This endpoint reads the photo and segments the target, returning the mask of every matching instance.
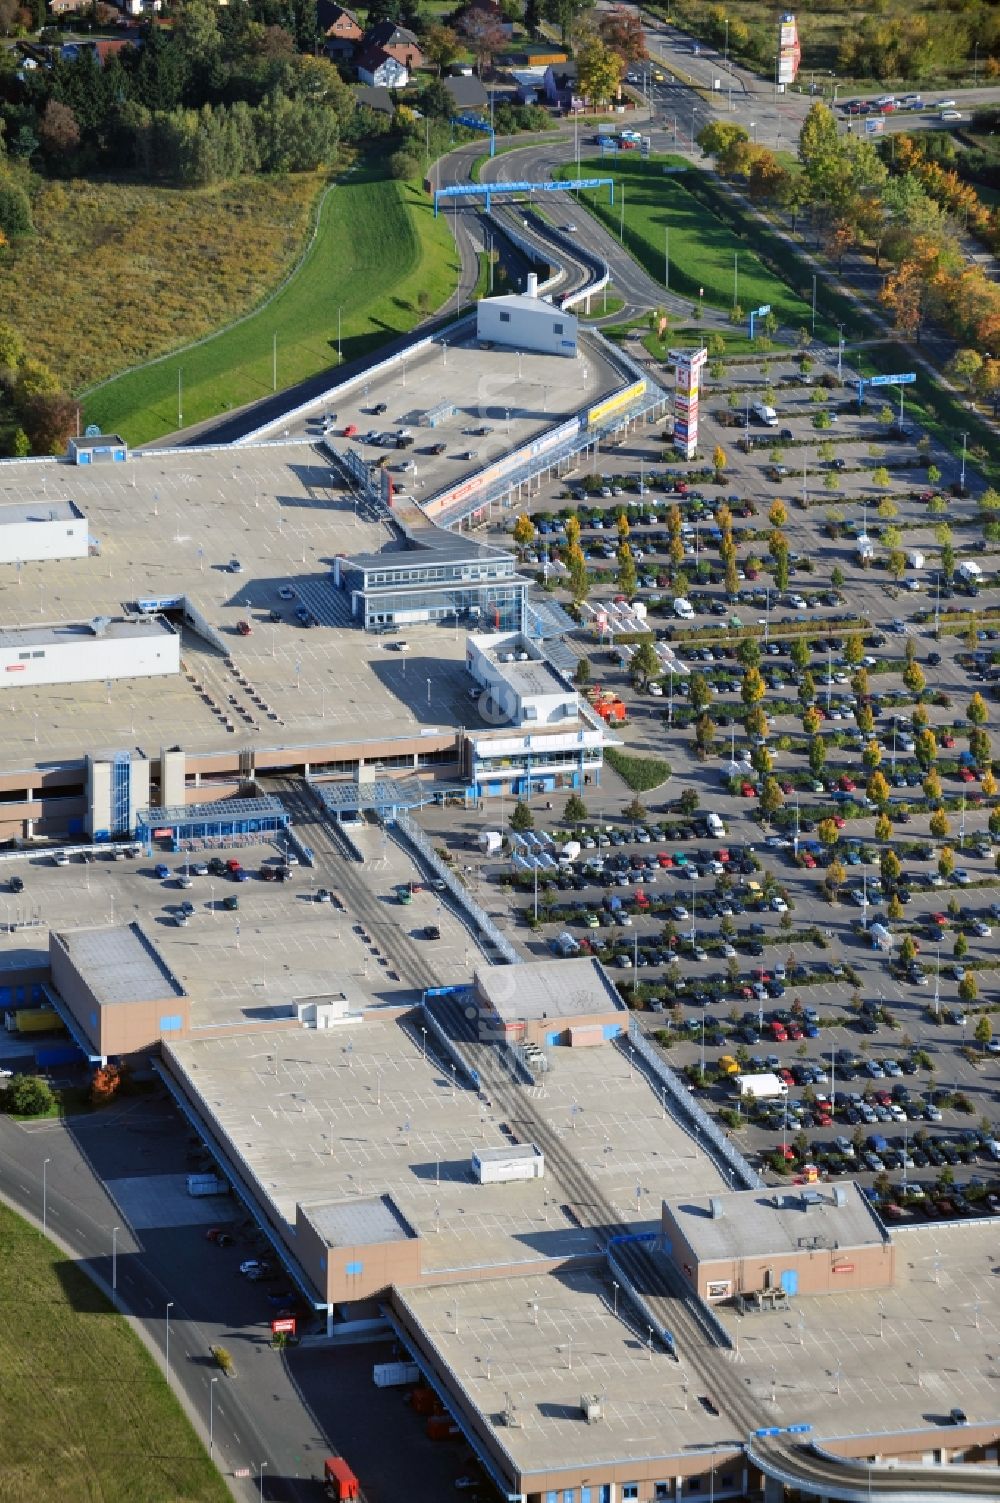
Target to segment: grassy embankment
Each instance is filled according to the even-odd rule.
[[[324,199],[317,237],[291,280],[264,309],[203,343],[121,377],[92,393],[84,402],[86,420],[122,433],[134,443],[146,442],[177,427],[178,371],[183,383],[183,424],[197,423],[270,394],[273,388],[272,359],[277,335],[277,384],[281,390],[337,364],[338,310],[344,361],[359,357],[410,328],[446,300],[453,288],[458,268],[455,246],[443,217],[434,220],[431,203],[418,185],[381,177],[379,162],[360,166]]]
[[[230,1494],[153,1361],[124,1319],[115,1313],[82,1272],[38,1232],[0,1204],[0,1307],[7,1313],[0,1325],[0,1500],[4,1503],[65,1503],[69,1499],[99,1499],[104,1503],[223,1503]]]

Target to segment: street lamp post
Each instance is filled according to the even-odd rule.
[[[264,1460],[259,1465],[260,1497],[261,1503],[263,1503],[264,1493],[264,1470],[267,1464]]]
[[[218,1381],[218,1377],[214,1377],[210,1379],[210,1452],[210,1457],[214,1455],[214,1387]]]
[[[46,1157],[43,1162],[43,1233],[47,1233],[47,1169],[51,1159]]]
[[[967,432],[962,432],[962,454],[960,478],[960,483],[963,493],[965,488],[966,468],[967,440]]]
[[[168,1301],[166,1307],[166,1331],[165,1354],[165,1360],[168,1382],[170,1373],[170,1312],[174,1305],[174,1301]]]
[[[115,1225],[112,1230],[112,1238],[113,1242],[112,1249],[112,1290],[116,1292],[117,1284],[117,1235],[120,1228]]]

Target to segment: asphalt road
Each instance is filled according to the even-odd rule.
[[[236,1268],[249,1243],[220,1251],[205,1243],[204,1226],[145,1230],[132,1235],[101,1180],[188,1171],[184,1156],[187,1126],[165,1098],[127,1100],[103,1113],[22,1126],[0,1115],[0,1190],[13,1206],[41,1221],[46,1158],[47,1226],[106,1286],[111,1286],[113,1228],[118,1225],[117,1290],[120,1309],[131,1314],[162,1369],[166,1361],[168,1301],[170,1308],[170,1379],[207,1447],[210,1412],[213,1408],[214,1456],[236,1499],[315,1500],[324,1496],[319,1480],[328,1444],[290,1379],[283,1358],[270,1348],[264,1287],[241,1280]],[[219,1376],[209,1353],[210,1345],[225,1345],[235,1358],[236,1379]],[[211,1377],[220,1377],[210,1404]]]

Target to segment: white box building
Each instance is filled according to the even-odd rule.
[[[0,505],[0,563],[13,564],[42,560],[87,557],[89,550],[89,527],[86,517],[73,501],[55,498],[51,500]]]
[[[520,633],[469,635],[466,644],[466,667],[473,678],[488,694],[488,712],[494,724],[506,722],[516,726],[531,725],[551,725],[577,721],[579,716],[579,697],[575,689],[547,662],[537,644]]]
[[[85,682],[166,675],[180,672],[180,636],[165,619],[158,617],[129,620],[100,617],[88,623],[68,623],[30,627],[16,627],[0,630],[0,683],[9,688],[30,685]]]
[[[542,1178],[544,1174],[544,1154],[534,1144],[523,1143],[504,1147],[478,1150],[473,1153],[471,1160],[473,1177],[479,1184],[511,1182]]]
[[[538,297],[536,276],[529,273],[526,293],[501,296],[481,300],[477,306],[477,339],[481,342],[552,355],[575,357],[577,350],[578,320],[572,313],[565,311]]]

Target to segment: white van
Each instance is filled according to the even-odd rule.
[[[763,402],[755,402],[751,409],[754,417],[765,426],[772,427],[777,425],[778,421],[776,410],[771,406]]]
[[[684,620],[689,620],[693,618],[695,614],[694,608],[689,600],[684,597],[676,597],[673,602],[673,610],[676,616]]]

